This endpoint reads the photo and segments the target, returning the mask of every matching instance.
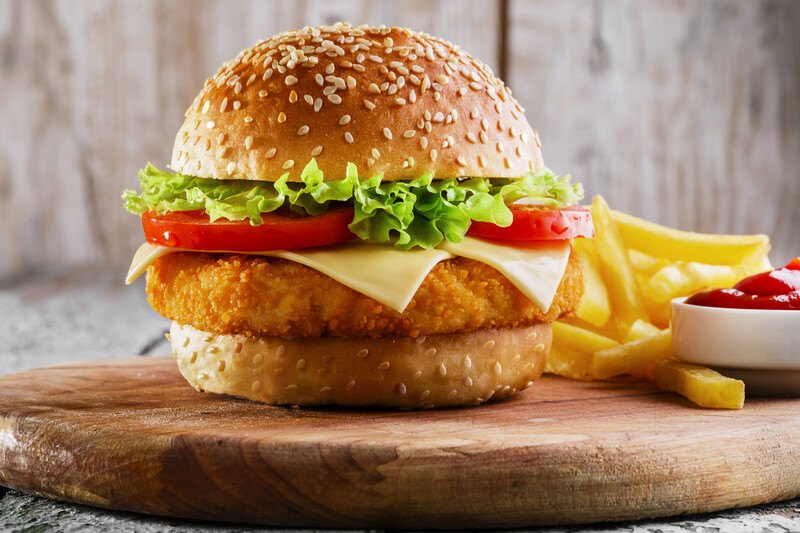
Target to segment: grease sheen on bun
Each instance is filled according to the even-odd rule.
[[[278,34],[247,49],[221,67],[196,98],[176,138],[170,167],[186,175],[218,179],[248,179],[274,181],[288,171],[290,181],[298,181],[304,166],[314,157],[328,180],[343,179],[347,162],[357,164],[361,178],[382,174],[385,180],[409,180],[433,171],[437,178],[460,176],[514,178],[542,167],[538,137],[524,117],[524,110],[490,68],[456,46],[439,38],[401,28],[336,25],[327,27],[307,27]]]
[[[332,404],[354,406],[376,405],[415,408],[469,405],[510,396],[527,387],[542,374],[551,342],[551,325],[543,324],[520,328],[484,329],[469,333],[438,335],[418,338],[400,337],[337,339],[321,337],[289,340],[272,337],[250,337],[243,335],[215,335],[173,322],[170,333],[173,354],[183,375],[197,390],[232,395],[273,404],[306,405]]]

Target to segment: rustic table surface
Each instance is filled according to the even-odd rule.
[[[119,270],[82,270],[42,273],[0,281],[0,373],[9,373],[40,366],[86,359],[169,353],[164,336],[169,323],[150,309],[145,300],[141,281],[132,287],[124,287]],[[0,531],[212,531],[227,532],[253,530],[245,526],[206,524],[102,510],[37,498],[0,487]],[[566,531],[585,531],[674,532],[687,530],[700,532],[723,531],[800,531],[800,499],[750,508],[704,515],[619,524],[571,528]],[[564,529],[544,529],[539,531],[560,531]]]

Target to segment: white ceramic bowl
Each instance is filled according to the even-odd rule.
[[[765,396],[800,396],[800,311],[729,309],[689,305],[684,303],[685,298],[672,300],[673,351],[682,361],[712,367],[726,376],[744,381],[748,395]]]

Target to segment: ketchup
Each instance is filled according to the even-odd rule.
[[[686,300],[687,304],[711,307],[749,309],[792,310],[800,310],[800,257],[797,257],[784,267],[745,278],[730,289],[720,289],[697,293]]]

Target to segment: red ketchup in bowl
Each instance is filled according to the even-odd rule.
[[[720,289],[697,293],[686,300],[686,304],[710,307],[746,309],[789,310],[800,310],[800,257],[797,257],[784,267],[745,278],[730,289]]]

